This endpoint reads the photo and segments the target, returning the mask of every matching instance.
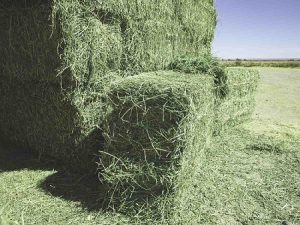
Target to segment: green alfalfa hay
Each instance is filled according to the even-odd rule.
[[[21,80],[25,82],[29,82],[32,80],[50,82],[61,82],[61,80],[56,76],[57,72],[56,70],[60,67],[60,60],[57,51],[59,39],[59,33],[52,31],[50,20],[51,10],[49,5],[32,5],[31,7],[20,6],[16,5],[9,5],[13,2],[7,1],[5,6],[1,6],[0,11],[0,18],[1,22],[0,27],[0,42],[1,40],[0,50],[3,57],[0,58],[1,77],[2,81],[14,79]]]
[[[17,142],[27,148],[35,150],[43,157],[50,155],[69,164],[73,168],[77,170],[84,170],[95,171],[96,165],[93,155],[103,143],[100,130],[101,118],[104,114],[105,108],[103,101],[103,80],[96,80],[88,84],[75,79],[69,68],[64,67],[61,59],[63,50],[59,45],[62,36],[58,29],[53,29],[51,21],[51,5],[42,3],[12,5],[8,4],[0,10],[1,23],[0,36],[2,45],[0,47],[4,57],[0,58],[1,76],[1,91],[0,124],[1,134],[6,138]]]
[[[181,72],[193,74],[205,74],[214,78],[214,81],[217,88],[217,94],[218,94],[220,98],[224,98],[227,94],[228,90],[227,83],[227,74],[225,71],[225,67],[221,64],[217,58],[211,55],[211,53],[207,52],[203,52],[199,57],[195,58],[187,57],[183,57],[175,59],[174,61],[169,64],[168,69]]]
[[[135,74],[141,72],[165,68],[174,58],[184,55],[197,56],[202,52],[210,48],[216,21],[215,9],[212,1],[203,1],[195,3],[194,1],[189,0],[140,1],[129,0],[125,1],[121,0],[117,1],[75,1],[66,0],[54,2],[53,18],[57,16],[61,18],[61,25],[65,40],[65,45],[67,49],[65,56],[67,65],[71,66],[78,79],[86,74],[79,70],[79,68],[84,68],[89,58],[93,58],[93,62],[99,64],[98,68],[94,64],[94,70],[106,77],[106,71],[117,70],[121,70],[126,73]],[[83,32],[74,32],[74,29],[85,31]],[[99,33],[106,34],[103,39]],[[84,50],[87,54],[79,54]]]
[[[84,170],[86,171],[95,172],[96,163],[93,155],[103,143],[103,139],[101,133],[97,127],[99,118],[98,114],[100,114],[102,109],[101,102],[97,105],[86,105],[85,111],[80,111],[80,109],[74,106],[72,99],[67,98],[58,84],[46,84],[42,82],[30,83],[26,83],[19,81],[13,80],[0,83],[1,104],[0,111],[0,124],[1,136],[7,140],[13,141],[27,149],[34,150],[42,157],[51,156],[60,161],[67,162],[70,168],[80,171]],[[98,98],[97,95],[89,95],[89,99]],[[88,113],[87,117],[84,113]],[[94,129],[90,130],[94,125]],[[89,116],[94,114],[94,117]]]
[[[39,80],[62,82],[60,78],[76,87],[80,85],[84,87],[91,83],[103,81],[104,85],[109,80],[114,79],[115,74],[120,72],[133,74],[145,71],[160,69],[164,68],[174,59],[183,55],[197,56],[210,48],[216,21],[215,9],[212,1],[208,0],[196,3],[190,0],[166,0],[158,2],[150,1],[91,1],[67,0],[55,1],[39,1],[35,3],[28,1],[23,4],[19,5],[14,1],[9,1],[1,5],[0,15],[3,22],[1,42],[5,43],[1,48],[6,60],[0,61],[4,69],[3,76],[15,77],[26,81]],[[23,45],[17,55],[15,51],[21,42]],[[23,63],[13,63],[17,61],[23,62],[25,55],[27,61]]]
[[[113,108],[106,127],[106,133],[107,145],[105,151],[101,152],[100,167],[103,182],[107,182],[111,188],[110,197],[110,207],[120,210],[126,210],[134,205],[147,209],[152,208],[153,204],[162,207],[158,202],[163,200],[170,205],[173,201],[166,201],[170,193],[174,193],[177,177],[181,167],[182,158],[188,158],[192,155],[202,154],[202,150],[207,143],[212,132],[212,127],[214,118],[213,109],[215,98],[215,89],[212,76],[185,74],[168,71],[160,71],[156,73],[143,74],[118,81],[112,84],[109,96]]]
[[[211,133],[219,133],[247,120],[254,108],[254,94],[256,90],[258,81],[258,71],[240,70],[228,70],[224,71],[228,77],[226,85],[228,89],[227,95],[221,96],[216,92],[219,88],[216,84],[214,74],[199,74],[199,69],[190,74],[182,73],[180,78],[173,72],[161,72],[146,74],[116,82],[111,86],[110,99],[113,111],[109,120],[109,124],[106,128],[108,145],[106,151],[101,152],[101,174],[104,182],[108,182],[111,188],[110,197],[110,206],[116,210],[125,211],[129,209],[134,213],[138,208],[140,214],[155,214],[155,219],[160,218],[163,225],[171,221],[176,224],[182,222],[191,223],[194,215],[192,210],[192,205],[197,203],[197,199],[188,197],[188,193],[193,193],[193,188],[199,185],[194,177],[201,172],[197,170],[205,158],[205,149],[208,145]],[[191,96],[186,92],[175,88],[179,86],[184,87],[188,81],[195,84],[195,90],[205,86],[210,79],[210,91],[214,94],[212,98],[197,109],[191,106]],[[194,124],[202,111],[208,109],[210,104],[211,110],[206,116],[213,121],[210,125],[205,127]],[[226,119],[228,113],[231,117],[231,124]],[[183,92],[188,95],[187,99],[181,97]],[[205,96],[201,91],[197,97],[199,98]],[[247,101],[246,105],[242,104],[245,97]],[[247,118],[240,115],[247,114]],[[174,120],[168,121],[168,117]]]
[[[216,15],[213,2],[209,0],[197,2],[190,0],[138,1],[129,0],[105,1],[54,0],[52,1],[39,1],[35,3],[29,1],[19,5],[14,1],[9,1],[1,5],[1,18],[3,22],[2,36],[4,45],[2,51],[8,60],[2,62],[7,65],[4,75],[15,76],[19,79],[58,80],[54,71],[60,70],[59,77],[68,77],[78,85],[84,86],[96,80],[110,79],[110,73],[122,71],[131,74],[164,68],[174,59],[183,55],[187,56],[196,57],[204,51],[209,51],[215,27]],[[25,54],[27,58],[27,67],[20,63],[21,68],[11,69],[14,57],[22,61]],[[14,54],[12,50],[17,49],[19,43],[23,43],[20,54]],[[20,69],[24,74],[19,74]]]
[[[106,74],[111,74],[118,73],[117,69],[113,66],[103,65],[101,63],[110,61],[110,57],[104,57],[105,61],[100,61],[101,54],[96,52],[98,43],[108,43],[114,45],[115,42],[109,42],[112,40],[101,40],[90,34],[95,29],[99,29],[100,33],[103,31],[107,31],[107,26],[102,26],[99,28],[99,22],[85,10],[85,6],[74,3],[74,5],[70,6],[66,3],[65,8],[59,8],[57,18],[63,18],[65,15],[66,26],[70,24],[70,27],[65,28],[63,32],[70,35],[75,31],[79,31],[83,30],[89,36],[77,36],[76,39],[71,36],[66,36],[61,46],[68,46],[71,53],[66,57],[64,63],[62,71],[70,70],[77,91],[66,96],[76,96],[76,106],[80,105],[82,108],[86,108],[86,102],[94,102],[96,99],[91,98],[88,91],[83,94],[90,100],[85,101],[85,97],[81,97],[82,90],[89,90],[88,88],[97,95],[98,90],[93,88],[93,81],[95,80],[99,81],[99,84],[106,84],[106,80],[112,79]],[[166,176],[167,172],[163,175],[168,178],[166,180],[156,182],[157,176],[161,176],[157,168],[153,167],[154,163],[148,163],[146,168],[144,164],[139,164],[127,158],[123,159],[121,158],[122,162],[128,165],[125,171],[126,180],[125,185],[137,179],[137,181],[131,186],[132,190],[129,189],[121,199],[124,197],[128,198],[132,192],[136,190],[135,184],[140,184],[140,180],[145,180],[144,173],[147,177],[146,180],[151,179],[155,180],[155,184],[160,183],[172,186],[173,181]],[[144,59],[136,63],[135,60],[139,58],[136,55],[142,55],[143,50],[137,50],[133,48],[133,52],[137,54],[125,59],[127,63],[122,64],[122,56],[120,63],[130,70],[136,73],[146,68]],[[117,180],[121,180],[119,184],[123,185],[122,181],[125,179],[115,179],[114,174],[122,174],[123,168],[111,172],[114,181]],[[150,60],[153,69],[155,69],[162,65],[158,65]],[[155,141],[155,149],[159,150],[160,143]],[[141,37],[136,43],[140,44],[145,37]],[[91,109],[97,116],[100,111]],[[82,19],[87,14],[87,21],[82,21]],[[102,85],[99,85],[99,92],[101,92]],[[108,34],[113,34],[109,29],[108,29]],[[86,114],[88,119],[90,114],[87,112]],[[186,164],[188,164],[190,160],[185,160]],[[171,177],[174,178],[174,173],[171,173]],[[168,61],[163,61],[166,66]],[[115,62],[119,62],[119,58],[117,58]],[[147,71],[151,69],[151,67],[147,67]],[[74,8],[75,5],[80,7],[79,8]],[[113,72],[109,71],[111,69],[116,71]],[[128,173],[128,168],[130,169],[130,173]],[[83,52],[79,50],[83,48]],[[82,55],[82,59],[78,57]],[[147,55],[140,58],[147,57]],[[134,175],[132,177],[132,170]],[[141,186],[145,189],[144,185]],[[127,64],[132,66],[126,66]],[[183,174],[181,177],[185,177]]]
[[[176,57],[182,54],[187,55],[196,55],[203,50],[209,48],[213,34],[215,22],[215,11],[212,1],[203,1],[194,5],[194,1],[186,0],[171,1],[167,0],[158,2],[150,1],[78,1],[64,0],[60,1],[6,1],[1,3],[0,16],[2,22],[0,26],[1,51],[3,55],[0,60],[2,85],[4,93],[14,90],[13,86],[3,85],[8,80],[7,84],[17,87],[25,87],[23,93],[6,99],[2,94],[1,101],[13,104],[6,109],[2,107],[2,129],[4,133],[17,133],[13,139],[27,144],[32,148],[37,148],[50,154],[74,157],[80,161],[78,154],[84,147],[77,148],[99,131],[106,112],[105,88],[120,75],[125,76],[134,74],[138,72],[163,68]],[[32,113],[31,108],[42,107],[47,104],[76,111],[74,119],[77,126],[72,128],[65,118],[65,113],[62,117],[50,115],[46,107],[36,110],[39,114]],[[33,125],[29,133],[17,131],[25,129],[20,121],[26,120]],[[47,139],[47,132],[41,132],[41,129],[53,130],[54,134],[49,135],[58,137],[50,143]],[[57,102],[45,92],[53,92],[52,86],[56,87]],[[60,124],[68,128],[55,130],[51,124]],[[10,115],[7,109],[13,107],[15,113]],[[30,102],[31,106],[25,107],[24,102]],[[23,113],[18,114],[19,108],[21,104]],[[19,119],[5,120],[14,116]],[[45,118],[56,118],[52,122]],[[69,103],[61,106],[64,101]],[[69,141],[75,145],[68,145]],[[41,118],[40,122],[35,120]],[[198,35],[193,34],[197,31]]]
[[[227,78],[227,83],[228,91],[226,97],[218,101],[216,105],[216,116],[215,125],[217,128],[214,133],[219,133],[225,130],[230,129],[235,126],[245,122],[251,119],[252,114],[255,108],[255,95],[260,77],[258,71],[256,70],[240,68],[227,68],[225,71]]]

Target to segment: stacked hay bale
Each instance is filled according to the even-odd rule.
[[[216,105],[215,134],[219,134],[223,131],[230,129],[235,126],[244,123],[250,119],[255,108],[255,95],[258,84],[259,79],[259,75],[258,71],[250,69],[240,68],[227,68],[225,71],[227,79],[227,93],[225,97],[219,100]]]
[[[133,193],[146,192],[154,194],[173,187],[182,155],[196,157],[201,161],[201,154],[210,139],[212,132],[214,117],[215,86],[212,77],[204,75],[197,75],[178,73],[170,71],[159,71],[157,72],[146,73],[116,81],[111,86],[109,97],[113,108],[107,121],[106,132],[107,143],[106,151],[102,152],[101,161],[103,179],[110,184],[112,195],[116,196],[115,201],[124,200]]]
[[[51,155],[68,163],[71,167],[81,170],[94,171],[98,151],[103,145],[103,133],[107,142],[104,150],[100,151],[100,169],[103,181],[111,186],[110,203],[124,205],[137,194],[147,195],[146,202],[154,196],[155,204],[158,208],[171,207],[168,219],[173,224],[193,224],[193,217],[197,212],[197,199],[189,195],[198,184],[196,177],[201,173],[199,165],[204,158],[204,152],[214,132],[222,127],[229,127],[238,122],[242,122],[245,116],[250,114],[257,80],[256,73],[233,70],[224,71],[211,57],[201,61],[205,53],[209,53],[216,21],[216,17],[213,0],[163,0],[159,1],[129,0],[32,0],[22,1],[10,0],[0,4],[0,50],[2,54],[0,61],[0,132],[6,137],[43,154]],[[157,71],[167,68],[175,71]]]
[[[173,69],[178,71],[161,71],[142,74],[113,82],[108,93],[111,111],[107,119],[105,128],[107,144],[105,151],[102,151],[100,163],[102,170],[101,174],[104,181],[108,183],[111,189],[110,202],[113,207],[120,205],[126,209],[131,203],[158,207],[160,211],[170,213],[166,219],[166,215],[160,215],[172,224],[199,224],[194,219],[201,212],[197,211],[197,194],[192,194],[199,184],[196,179],[200,173],[201,164],[205,159],[205,151],[214,133],[231,128],[236,125],[246,121],[254,108],[254,94],[258,80],[257,72],[253,71],[232,69],[222,70],[218,64],[205,68],[203,62],[211,59],[201,59],[192,62],[188,61],[189,66],[184,62],[173,64]],[[143,195],[144,202],[139,202],[139,195]],[[232,123],[227,120],[227,116],[230,116]],[[247,101],[246,106],[243,101]]]
[[[1,23],[1,52],[3,56],[0,60],[1,71],[0,94],[1,98],[0,115],[0,127],[1,133],[4,137],[36,151],[40,154],[50,155],[69,163],[74,168],[95,169],[95,162],[92,167],[93,147],[101,145],[101,133],[98,128],[100,123],[103,110],[102,96],[104,79],[86,81],[89,75],[93,75],[92,67],[98,67],[99,63],[91,59],[81,66],[81,71],[69,65],[65,56],[67,47],[71,40],[64,37],[60,29],[53,29],[51,20],[52,8],[50,3],[46,1],[30,1],[19,4],[14,1],[7,1],[0,11]],[[90,54],[88,49],[80,48],[82,57]],[[95,57],[99,57],[99,52],[95,52]],[[101,71],[94,76],[102,76]],[[83,36],[92,38],[89,33]],[[73,49],[79,49],[75,45]],[[98,37],[95,41],[100,41]]]
[[[259,79],[258,71],[246,69],[229,68],[224,71],[226,80],[225,87],[217,87],[217,94],[213,111],[214,121],[211,129],[213,132],[212,141],[214,141],[215,135],[226,135],[226,132],[238,125],[244,123],[250,119],[255,108],[255,94]],[[176,175],[176,181],[174,184],[174,193],[169,199],[170,205],[168,209],[170,213],[169,219],[161,224],[192,224],[194,225],[203,223],[201,216],[203,209],[198,197],[204,194],[199,192],[199,188],[202,185],[199,181],[203,175],[203,164],[206,154],[210,154],[204,149],[199,148],[190,155],[189,151],[183,153],[180,165],[180,169]],[[221,81],[225,79],[217,79]],[[227,93],[224,95],[221,93]]]
[[[75,0],[29,0],[23,1],[9,0],[0,3],[0,51],[2,55],[0,59],[0,98],[1,102],[0,111],[0,130],[2,135],[25,146],[36,150],[41,154],[51,155],[71,164],[78,169],[94,167],[93,158],[99,147],[103,144],[101,127],[107,111],[106,106],[105,94],[107,85],[117,77],[136,74],[140,72],[161,69],[165,67],[178,56],[183,55],[197,57],[201,52],[209,50],[216,21],[216,15],[212,0],[208,0],[196,2],[192,0],[167,0],[159,1],[113,0],[109,1]]]
[[[203,73],[213,77],[216,88],[215,122],[214,133],[219,134],[223,131],[225,131],[250,119],[255,107],[255,94],[259,79],[259,74],[256,70],[241,68],[226,68],[220,64],[218,60],[209,54],[205,54],[198,58],[183,58],[177,59],[169,65],[169,69],[192,74]]]

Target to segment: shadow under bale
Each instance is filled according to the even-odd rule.
[[[96,211],[111,212],[116,210],[111,207],[111,200],[110,196],[111,186],[106,183],[99,183],[99,177],[94,174],[89,174],[82,172],[67,171],[66,165],[54,158],[48,157],[39,159],[38,154],[32,154],[31,151],[24,149],[24,148],[5,141],[1,139],[0,146],[0,172],[20,171],[24,170],[53,171],[51,175],[46,177],[38,186],[46,194],[66,200],[80,203],[81,207],[89,211]],[[136,215],[139,210],[141,205],[145,205],[146,200],[147,202],[155,201],[155,197],[147,195],[147,193],[141,193],[138,195],[134,195],[129,199],[127,199],[127,207],[118,212],[129,216]],[[124,202],[116,202],[115,200],[114,204],[116,208],[121,209]],[[132,207],[128,210],[129,203]]]

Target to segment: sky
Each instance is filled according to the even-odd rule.
[[[218,15],[218,23],[213,46],[213,54],[218,57],[228,59],[234,59],[238,58],[245,59],[269,59],[300,58],[300,0],[216,0]]]

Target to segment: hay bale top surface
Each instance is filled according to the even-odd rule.
[[[171,91],[179,90],[182,92],[183,89],[197,91],[197,88],[203,86],[212,85],[213,77],[202,74],[189,74],[180,72],[170,71],[157,71],[153,72],[143,73],[137,76],[128,77],[125,79],[120,79],[112,83],[110,89],[112,93],[117,91],[119,93],[123,91],[132,89],[136,90],[140,93],[146,92],[151,92],[151,90],[156,90],[160,92],[166,92],[166,90],[173,90]]]
[[[252,82],[253,79],[256,83],[259,78],[259,71],[254,69],[245,68],[233,67],[228,67],[230,68],[226,68],[225,70],[228,75],[229,83],[233,81],[236,86],[237,84],[237,82],[244,83]]]

